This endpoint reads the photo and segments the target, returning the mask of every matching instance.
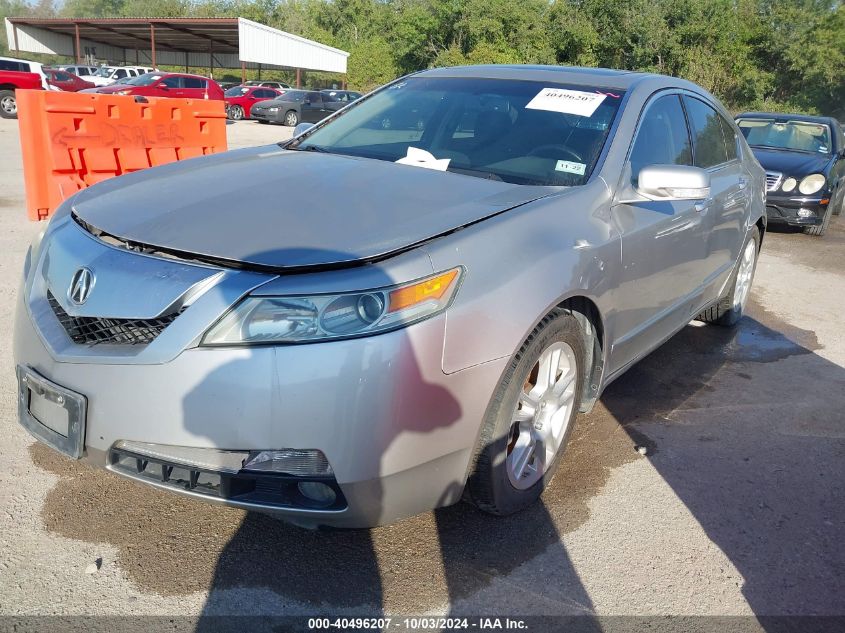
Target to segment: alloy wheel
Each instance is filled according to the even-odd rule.
[[[734,291],[733,304],[734,309],[744,309],[750,291],[754,269],[756,254],[756,244],[754,240],[749,241],[744,250],[738,268]]]
[[[506,467],[510,483],[517,489],[529,489],[542,478],[553,462],[570,423],[577,382],[578,370],[575,353],[571,346],[561,341],[548,346],[540,355],[523,386],[513,413],[507,450]]]
[[[243,119],[244,113],[243,109],[239,106],[233,106],[230,111],[230,115],[231,119],[235,120],[239,120]]]
[[[0,101],[0,108],[5,112],[9,114],[13,115],[17,113],[16,99],[11,96],[5,96]]]
[[[298,121],[298,118],[295,112],[288,112],[285,116],[285,124],[292,127],[296,125]]]

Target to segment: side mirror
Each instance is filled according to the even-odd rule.
[[[652,200],[692,200],[705,199],[710,196],[710,177],[709,173],[698,167],[676,165],[649,165],[641,169],[637,177],[636,189],[638,193]]]
[[[156,86],[160,89],[165,90],[169,90],[169,86],[162,84],[158,85],[160,86]]]
[[[314,124],[309,122],[302,122],[297,125],[294,129],[293,134],[294,137],[298,136],[304,133],[311,128],[314,127]]]

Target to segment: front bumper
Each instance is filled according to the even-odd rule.
[[[283,118],[284,112],[280,111],[272,112],[265,109],[257,109],[253,108],[250,113],[249,119],[260,120],[277,123],[282,122]]]
[[[795,197],[773,195],[767,194],[766,209],[768,220],[777,223],[784,223],[794,226],[813,226],[821,224],[828,207],[829,196]]]
[[[372,337],[304,345],[228,348],[203,348],[189,342],[171,355],[162,349],[168,344],[193,340],[191,336],[177,337],[179,328],[217,318],[213,314],[198,320],[192,311],[201,309],[205,296],[190,306],[144,353],[118,358],[94,346],[75,345],[64,335],[53,313],[35,304],[41,267],[35,263],[18,301],[14,342],[15,363],[87,398],[87,415],[82,460],[127,475],[114,467],[114,446],[122,441],[239,451],[291,449],[316,449],[324,452],[346,505],[330,510],[203,497],[209,500],[277,515],[298,524],[369,527],[459,501],[485,409],[508,359],[493,361],[448,375],[442,371],[445,315],[406,328]],[[159,486],[196,497],[195,490]]]

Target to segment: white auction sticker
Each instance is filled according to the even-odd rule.
[[[556,165],[555,170],[570,173],[581,175],[585,175],[586,165],[582,163],[568,161],[562,160],[558,160]]]
[[[542,90],[526,105],[526,109],[536,109],[588,117],[592,116],[595,111],[605,98],[604,94],[565,89],[547,87]]]

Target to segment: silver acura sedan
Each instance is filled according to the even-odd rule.
[[[105,181],[66,200],[28,254],[18,306],[15,339],[20,423],[53,449],[157,488],[276,515],[301,525],[374,526],[465,499],[493,514],[514,513],[535,501],[556,471],[578,412],[588,412],[609,383],[695,318],[728,327],[743,316],[765,227],[765,175],[724,107],[702,88],[683,80],[648,74],[560,67],[486,66],[429,70],[392,82],[287,142],[188,160]]]

